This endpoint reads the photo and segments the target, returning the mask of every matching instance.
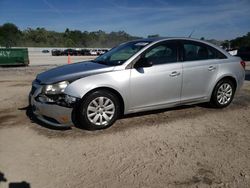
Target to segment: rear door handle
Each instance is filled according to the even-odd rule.
[[[216,67],[214,66],[209,66],[208,69],[210,71],[212,71],[216,69]]]
[[[173,77],[181,75],[180,74],[180,72],[175,71],[171,73],[170,76]]]

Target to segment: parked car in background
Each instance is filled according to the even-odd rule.
[[[73,49],[67,49],[63,51],[63,55],[77,56],[78,54],[77,50]]]
[[[90,49],[90,55],[96,56],[97,54],[98,56],[98,51],[96,49],[92,49],[91,51]]]
[[[61,127],[70,126],[74,123],[87,129],[99,129],[106,128],[112,125],[121,115],[151,110],[161,109],[175,106],[209,102],[214,108],[223,108],[229,105],[232,101],[236,92],[242,87],[245,76],[245,62],[238,57],[232,56],[219,47],[204,41],[187,38],[152,38],[150,39],[142,39],[124,43],[114,48],[92,61],[76,63],[55,68],[39,74],[33,82],[30,94],[30,104],[36,117],[42,121],[53,126]]]
[[[44,49],[43,51],[42,49],[42,53],[49,53],[49,50]]]
[[[237,56],[241,57],[243,60],[250,61],[250,46],[247,46],[239,48],[238,53],[237,51]]]
[[[91,55],[90,52],[90,50],[86,49],[82,49],[80,50],[79,50],[78,54],[79,52],[79,54],[84,56]]]
[[[100,49],[96,49],[96,53],[98,56],[102,54],[102,50]]]
[[[51,52],[52,56],[60,56],[64,53],[62,51],[57,49],[53,49]]]
[[[100,55],[102,55],[109,51],[108,49],[104,49],[102,50]]]
[[[226,51],[230,54],[234,56],[236,56],[237,55],[238,49],[233,48],[231,49],[227,49]]]
[[[98,49],[97,51],[97,55],[102,55],[108,51],[107,49]]]

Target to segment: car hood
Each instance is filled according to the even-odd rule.
[[[91,75],[98,74],[105,72],[113,71],[114,67],[113,66],[109,66],[92,62],[90,61],[86,61],[88,62],[81,62],[68,65],[61,66],[48,70],[37,75],[37,76],[36,80],[41,84],[51,84],[62,81],[66,80],[69,81],[73,81],[77,79]]]

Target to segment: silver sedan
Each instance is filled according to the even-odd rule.
[[[30,104],[36,117],[42,121],[51,125],[62,127],[69,126],[76,124],[87,129],[100,129],[110,127],[121,115],[138,112],[167,108],[182,105],[209,102],[214,108],[223,108],[229,105],[233,99],[236,92],[239,90],[243,83],[245,75],[245,63],[240,58],[232,56],[220,48],[207,42],[188,38],[154,38],[152,39],[142,39],[124,43],[114,48],[92,61],[76,63],[55,68],[39,74],[33,82],[30,94]]]

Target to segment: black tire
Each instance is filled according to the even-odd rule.
[[[223,79],[219,81],[216,85],[214,89],[210,100],[210,104],[212,107],[219,108],[223,108],[228,106],[232,101],[234,97],[236,87],[234,83],[229,79]],[[220,88],[227,85],[227,84],[231,87],[232,91],[230,99],[227,99],[229,100],[224,103],[226,104],[222,104],[222,102],[220,102],[218,96],[218,92],[222,91],[220,89]]]
[[[105,90],[97,90],[87,94],[87,95],[81,102],[78,112],[78,123],[80,127],[89,130],[97,130],[107,128],[109,127],[116,121],[120,114],[120,106],[119,101],[116,95],[109,91]],[[89,105],[93,104],[94,99],[95,100],[98,100],[100,97],[107,101],[108,98],[113,104],[114,106],[114,113],[112,117],[107,121],[104,118],[102,115],[103,113],[104,115],[105,111],[101,112],[94,112],[98,114],[95,114],[94,117],[99,114],[99,115],[100,116],[98,120],[100,121],[101,118],[107,122],[104,125],[96,125],[95,123],[91,122],[90,118],[88,118],[88,113],[89,113],[88,109]]]

